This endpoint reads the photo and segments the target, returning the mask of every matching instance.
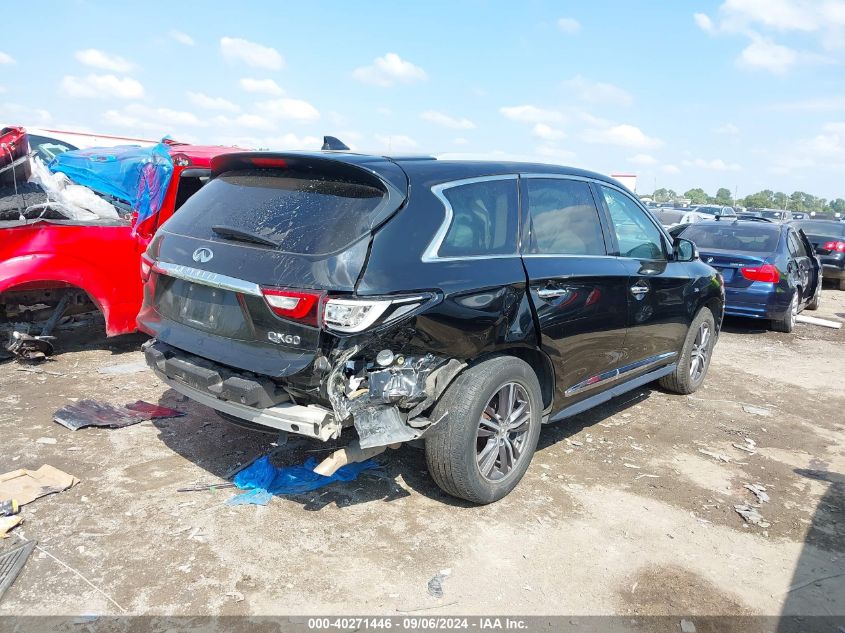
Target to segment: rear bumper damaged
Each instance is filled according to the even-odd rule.
[[[356,347],[334,353],[335,359],[321,375],[321,390],[326,394],[330,408],[317,403],[301,404],[279,382],[259,375],[239,371],[184,352],[154,339],[143,345],[147,363],[161,379],[177,392],[225,414],[262,426],[326,441],[339,437],[344,427],[355,426],[361,450],[389,446],[421,438],[437,421],[423,415],[437,400],[449,384],[465,366],[464,362],[432,356],[399,356],[385,368],[358,358],[360,349]]]

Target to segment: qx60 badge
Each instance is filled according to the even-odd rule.
[[[205,263],[209,261],[213,258],[213,253],[211,249],[203,247],[197,249],[193,252],[192,259],[196,262],[201,263]]]

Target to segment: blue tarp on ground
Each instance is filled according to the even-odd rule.
[[[270,498],[265,492],[274,495],[299,494],[312,491],[325,486],[335,481],[351,481],[356,479],[362,471],[378,468],[379,464],[373,460],[348,464],[340,468],[332,475],[327,477],[313,472],[318,462],[313,458],[308,458],[303,465],[283,467],[273,466],[268,456],[263,456],[248,467],[236,474],[233,481],[238,488],[263,492],[247,493],[230,499],[230,504],[253,503],[265,505]]]
[[[127,202],[138,215],[138,224],[159,211],[173,172],[173,165],[168,146],[162,143],[149,147],[143,147],[131,145],[106,148],[93,148],[69,151],[58,155],[49,165],[50,171],[64,173],[75,183],[85,186],[101,194],[109,195]]]

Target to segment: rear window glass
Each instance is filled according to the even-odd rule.
[[[779,229],[771,226],[753,224],[745,225],[732,225],[718,226],[695,224],[683,232],[682,237],[691,240],[701,249],[715,249],[737,251],[760,252],[772,252],[776,250],[780,233]]]
[[[810,221],[794,222],[793,225],[803,230],[807,235],[811,235],[833,237],[845,237],[845,223],[808,220]]]
[[[226,172],[212,180],[188,199],[180,210],[166,224],[166,229],[171,232],[223,240],[211,227],[222,226],[254,234],[276,243],[280,251],[308,255],[322,255],[337,252],[369,232],[378,208],[387,195],[383,190],[369,184],[340,180],[320,179],[308,174],[286,172],[282,174],[268,170]]]
[[[452,210],[452,221],[438,252],[439,257],[456,257],[512,254],[516,253],[516,236],[518,220],[517,182],[515,178],[491,180],[452,186],[442,191]]]

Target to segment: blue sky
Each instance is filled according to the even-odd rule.
[[[638,173],[640,193],[663,186],[682,191],[694,186],[736,189],[740,196],[766,188],[790,192],[800,190],[830,198],[845,196],[845,0],[764,0],[611,2],[489,1],[246,3],[148,1],[142,5],[72,0],[61,4],[33,1],[15,6],[15,22],[26,27],[8,29],[0,43],[0,122],[156,138],[166,134],[189,141],[281,149],[318,148],[322,134],[334,134],[361,151],[511,158],[569,164],[604,173]]]

